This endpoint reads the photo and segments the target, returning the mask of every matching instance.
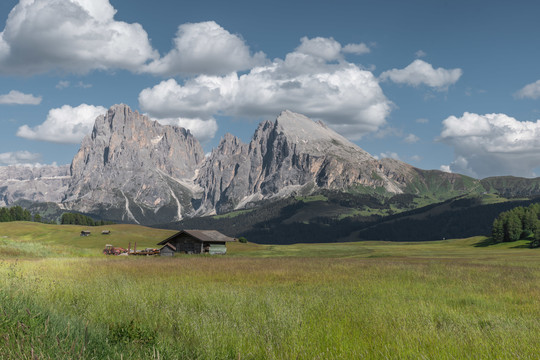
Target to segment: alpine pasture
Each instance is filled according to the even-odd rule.
[[[17,222],[0,224],[0,359],[375,359],[449,359],[464,358],[487,359],[535,359],[540,353],[540,250],[527,248],[526,241],[489,245],[484,237],[419,243],[364,242],[329,244],[303,244],[280,246],[235,243],[228,246],[228,254],[223,256],[187,255],[170,258],[105,256],[100,253],[106,242],[127,248],[129,241],[141,248],[151,247],[174,232],[129,225],[112,225],[89,228]],[[91,230],[91,236],[79,237],[81,230]],[[100,235],[103,229],[112,230],[110,235]]]

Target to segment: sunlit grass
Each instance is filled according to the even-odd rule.
[[[68,237],[55,241],[48,236],[31,238],[18,231],[9,232],[9,242],[24,244],[24,257],[2,256],[0,263],[0,359],[38,358],[149,359],[361,359],[397,358],[458,359],[536,359],[539,353],[540,313],[540,251],[522,247],[526,242],[486,246],[482,237],[426,243],[394,243],[372,242],[278,246],[234,243],[230,245],[227,256],[182,256],[171,258],[90,256],[102,247],[90,239],[74,239],[70,241],[89,241],[89,247],[70,245]],[[42,244],[32,256],[31,244]],[[74,256],[79,250],[83,256]]]

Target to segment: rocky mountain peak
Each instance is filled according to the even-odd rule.
[[[303,152],[307,152],[313,155],[336,154],[334,155],[349,157],[347,154],[353,152],[355,156],[360,155],[364,161],[372,156],[353,143],[327,126],[323,121],[314,121],[303,115],[287,110],[280,113],[275,122],[274,130],[278,134],[286,137],[288,142],[295,144],[299,151]]]
[[[214,151],[218,152],[222,155],[232,155],[236,153],[239,149],[246,145],[237,137],[227,132],[222,138],[218,146]]]
[[[230,135],[226,135],[218,146],[206,160],[198,177],[198,184],[205,189],[200,210],[203,213],[223,212],[248,206],[249,202],[254,202],[267,198],[288,196],[295,193],[308,193],[319,188],[345,189],[349,187],[358,185],[384,188],[391,192],[398,193],[403,192],[396,182],[386,176],[384,167],[374,158],[362,149],[320,122],[315,122],[303,115],[286,110],[281,113],[275,121],[264,121],[258,127],[249,145],[242,144],[240,140]]]
[[[204,158],[204,152],[199,142],[186,130],[179,127],[162,125],[122,104],[113,106],[103,115],[97,118],[91,135],[85,137],[77,154],[71,164],[72,180],[64,203],[79,211],[88,211],[99,206],[120,209],[124,213],[121,220],[138,222],[137,218],[144,218],[146,210],[157,211],[168,206],[174,214],[174,218],[179,218],[193,210],[187,199],[192,197],[193,180]]]

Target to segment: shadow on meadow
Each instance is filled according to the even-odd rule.
[[[491,246],[496,244],[491,238],[487,238],[484,240],[480,241],[473,246],[475,247],[486,247]]]

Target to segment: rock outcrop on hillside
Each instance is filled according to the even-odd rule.
[[[60,203],[64,196],[71,179],[69,165],[59,166],[48,165],[44,166],[36,166],[14,165],[8,166],[0,167],[0,206],[9,206],[18,200],[28,200],[36,202],[51,202]]]

